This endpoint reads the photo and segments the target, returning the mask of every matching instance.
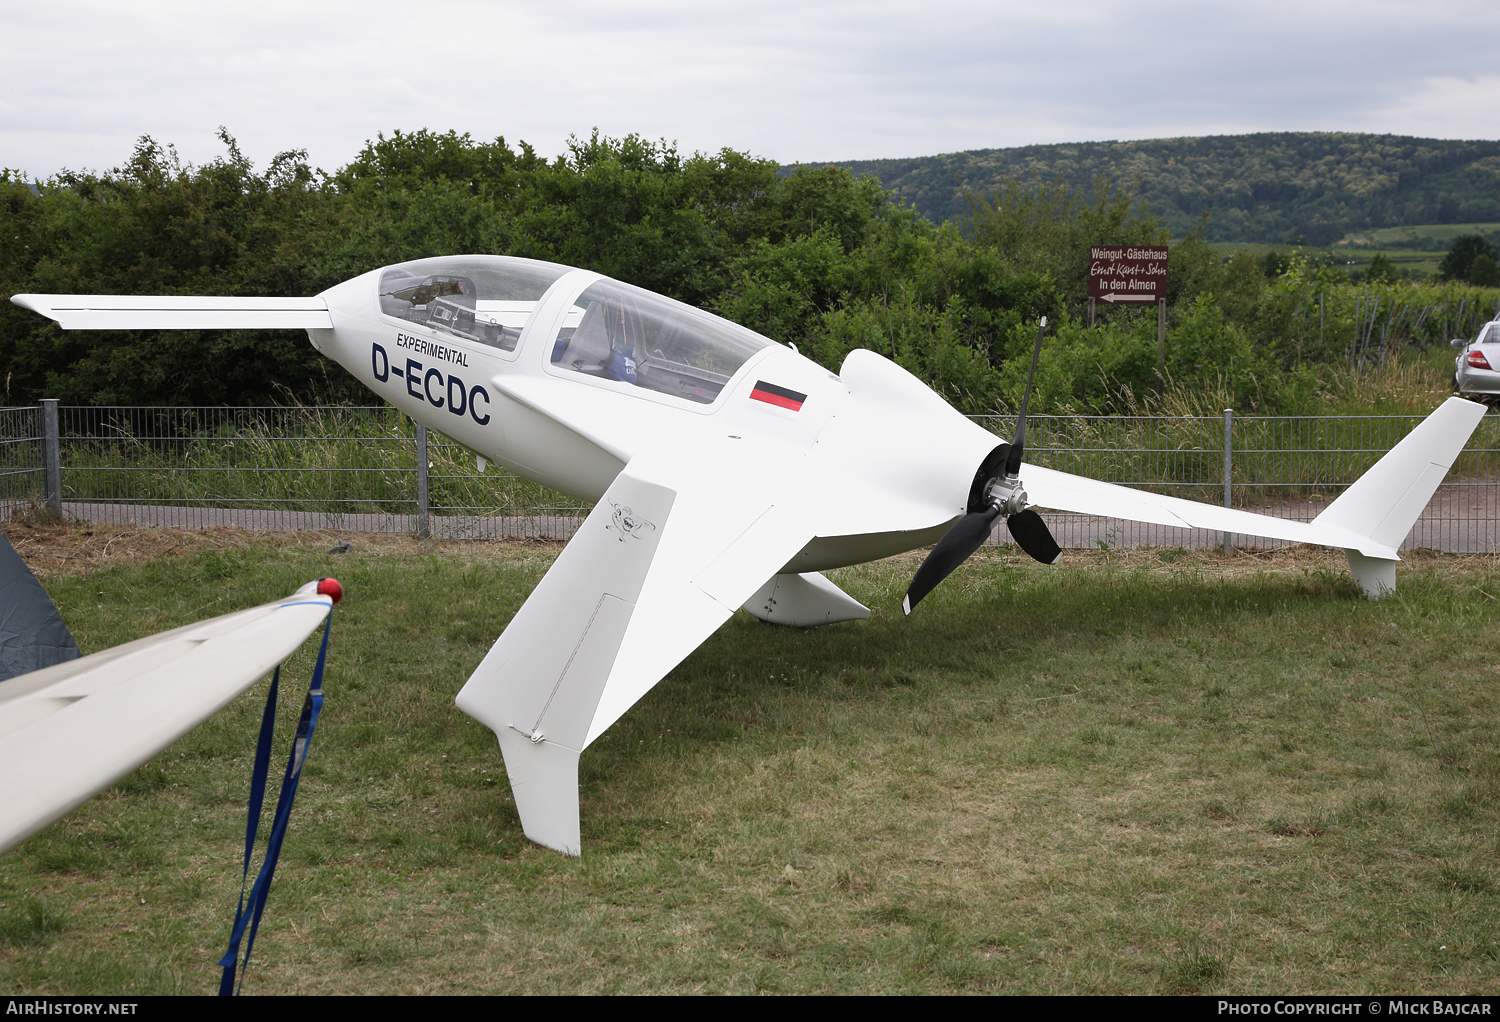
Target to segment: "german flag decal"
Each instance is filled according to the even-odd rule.
[[[799,412],[808,395],[762,381],[757,381],[750,395],[751,399],[760,401]]]

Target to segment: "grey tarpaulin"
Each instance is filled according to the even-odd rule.
[[[4,538],[0,535],[0,680],[6,679],[79,657],[78,648],[53,603],[21,558]]]

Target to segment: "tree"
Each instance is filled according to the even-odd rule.
[[[1036,177],[1029,186],[1016,178],[1002,180],[989,198],[971,193],[965,196],[970,211],[964,229],[978,247],[994,253],[1007,273],[1043,273],[1049,275],[1065,301],[1081,302],[1087,293],[1091,245],[1167,245],[1171,236],[1161,220],[1136,202],[1133,194],[1102,175],[1094,181],[1092,196],[1069,186],[1060,176],[1049,182]]]
[[[328,199],[301,151],[283,152],[258,174],[225,130],[219,132],[226,154],[198,167],[182,164],[173,150],[143,136],[126,165],[102,174],[66,172],[32,190],[12,181],[0,193],[0,235],[12,240],[12,257],[0,262],[4,292],[127,294],[291,295],[317,293],[342,278],[328,275],[318,263],[330,232]],[[56,325],[17,309],[0,317],[0,361],[7,378],[8,400],[17,403],[55,396],[66,403],[173,404],[269,404],[292,393],[306,400],[338,400],[358,396],[359,384],[290,331],[60,331]]]
[[[1437,272],[1440,279],[1476,283],[1472,278],[1474,264],[1477,257],[1484,256],[1493,264],[1500,263],[1500,252],[1481,235],[1476,233],[1461,236],[1455,239],[1451,248],[1440,263]]]
[[[1384,253],[1378,252],[1373,258],[1365,274],[1364,280],[1369,283],[1393,283],[1399,278],[1396,268]]]
[[[1272,278],[1284,275],[1291,266],[1291,258],[1277,251],[1273,250],[1265,254],[1261,261],[1262,270],[1267,278]]]
[[[1470,269],[1469,282],[1477,286],[1488,287],[1500,287],[1500,263],[1487,254],[1481,253],[1475,257]]]

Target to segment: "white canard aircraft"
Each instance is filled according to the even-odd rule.
[[[1039,560],[1054,561],[1059,551],[1035,507],[1345,548],[1353,576],[1371,597],[1394,589],[1398,547],[1484,414],[1482,405],[1450,399],[1309,524],[1144,492],[1029,465],[1021,487],[1022,426],[1013,445],[1001,443],[898,365],[868,350],[853,350],[836,375],[785,346],[713,315],[587,270],[511,257],[468,255],[416,260],[372,271],[310,298],[155,297],[16,295],[11,300],[55,320],[65,329],[305,329],[315,348],[341,364],[384,400],[509,471],[597,505],[456,697],[458,707],[496,731],[526,836],[572,856],[581,854],[577,772],[581,752],[738,609],[775,623],[809,626],[868,617],[870,611],[818,573],[937,543],[907,592],[906,611],[982,543],[1002,514],[1020,546]]]

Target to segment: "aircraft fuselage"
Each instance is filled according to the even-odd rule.
[[[560,336],[576,329],[586,314],[577,304],[580,294],[606,277],[584,270],[567,271],[536,302],[478,303],[477,315],[492,313],[502,329],[518,332],[509,350],[473,339],[474,330],[461,332],[381,314],[381,279],[390,269],[365,274],[323,292],[333,328],[307,331],[316,350],[340,363],[381,399],[512,473],[582,500],[597,501],[638,450],[670,438],[706,433],[747,438],[781,447],[789,461],[815,457],[836,474],[856,467],[847,429],[835,438],[826,434],[850,396],[845,381],[789,347],[769,342],[749,355],[710,399],[687,400],[631,382],[598,377],[560,367],[552,357]],[[935,452],[929,422],[910,472],[901,470],[902,450],[889,448],[875,460],[884,461],[882,473],[901,492],[893,498],[926,506],[902,529],[816,539],[786,568],[806,572],[857,563],[930,544],[964,511],[968,474],[998,440],[950,410],[948,457]],[[900,409],[890,409],[879,431],[888,431]]]

